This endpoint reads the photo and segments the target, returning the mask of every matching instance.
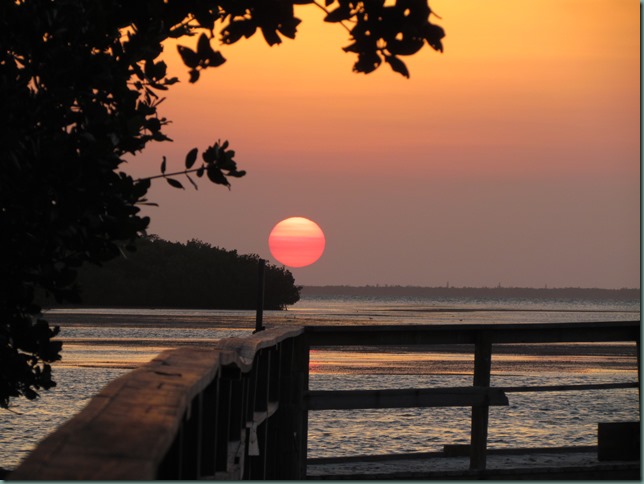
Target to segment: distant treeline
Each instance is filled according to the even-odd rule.
[[[166,241],[154,236],[136,241],[137,250],[100,267],[87,264],[80,270],[78,279],[82,294],[82,306],[119,307],[148,307],[210,309],[256,309],[259,255],[240,255],[234,250],[225,250],[197,240],[191,240],[185,244]],[[299,301],[300,287],[296,286],[291,271],[266,263],[264,302],[264,309],[282,309]]]
[[[505,298],[520,299],[546,299],[551,300],[564,299],[608,300],[623,301],[640,301],[640,289],[631,289],[627,288],[617,289],[585,288],[535,288],[513,287],[430,287],[408,286],[354,286],[334,285],[332,286],[304,286],[301,290],[302,296],[378,296],[401,297],[421,297],[491,299]]]

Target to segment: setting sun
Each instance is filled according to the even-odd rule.
[[[274,258],[286,266],[295,267],[302,267],[310,265],[317,261],[321,256],[325,247],[325,237],[320,227],[314,222],[308,219],[301,217],[291,217],[280,222],[273,228],[269,236],[269,249]]]

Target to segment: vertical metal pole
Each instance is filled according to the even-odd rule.
[[[265,277],[264,275],[265,269],[265,265],[266,261],[260,258],[258,262],[258,275],[257,296],[256,319],[256,326],[255,333],[264,330],[263,323],[264,294]]]

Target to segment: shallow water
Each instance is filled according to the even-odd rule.
[[[47,315],[52,322],[61,325],[61,339],[64,343],[63,361],[54,365],[54,376],[59,385],[34,402],[14,400],[13,412],[0,411],[0,467],[14,468],[41,439],[81,409],[107,383],[130,369],[145,363],[165,349],[187,344],[207,344],[220,338],[250,334],[255,324],[255,311],[78,309],[52,311]],[[265,311],[263,324],[409,324],[625,321],[639,319],[639,302],[553,301],[484,301],[430,300],[419,298],[380,299],[368,298],[309,298],[302,301],[287,311]],[[434,408],[428,409],[338,411],[311,412],[309,419],[309,457],[440,450],[444,444],[467,443],[469,438],[470,412],[468,408]],[[599,421],[639,420],[638,394],[635,389],[587,392],[556,392],[533,394],[521,393],[509,394],[510,406],[491,408],[489,447],[567,445],[591,445],[596,443],[596,428]],[[311,387],[316,389],[401,388],[471,385],[472,354],[459,352],[419,353],[314,351],[311,357]],[[602,383],[636,381],[634,348],[598,357],[592,355],[548,357],[502,354],[493,357],[493,385],[504,386],[575,383]]]
[[[55,377],[58,384],[55,388],[41,393],[41,399],[34,401],[23,399],[15,400],[11,412],[0,409],[0,467],[12,470],[31,451],[40,440],[86,406],[90,399],[102,389],[109,382],[128,371],[124,369],[117,369],[106,367],[57,367]]]
[[[309,457],[333,457],[354,455],[441,451],[446,444],[468,444],[470,437],[471,410],[467,408],[409,408],[409,409],[313,411],[309,413]],[[522,393],[508,393],[509,406],[490,408],[488,444],[490,448],[597,445],[597,423],[639,420],[639,399],[637,389]],[[472,384],[472,375],[438,375],[423,377],[412,375],[363,375],[346,378],[345,374],[312,375],[311,387],[320,390],[343,389],[425,388],[467,386]],[[493,375],[492,386],[526,386],[625,382],[636,380],[636,372],[561,375],[557,372],[535,376],[523,375]]]

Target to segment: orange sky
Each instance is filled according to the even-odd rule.
[[[350,42],[343,28],[322,22],[323,13],[314,6],[301,6],[295,13],[303,20],[296,39],[270,49],[260,36],[220,49],[229,62],[203,74],[197,85],[190,85],[172,46],[167,48],[171,68],[183,81],[168,94],[163,113],[174,122],[167,131],[175,143],[152,146],[132,164],[132,173],[155,173],[163,154],[179,168],[188,149],[228,138],[247,177],[234,182],[232,191],[205,185],[197,192],[178,192],[158,182],[149,195],[162,206],[147,210],[153,217],[151,231],[171,240],[183,241],[195,237],[228,249],[256,253],[271,260],[266,237],[276,222],[290,216],[304,216],[319,223],[327,236],[327,250],[315,265],[293,271],[298,284],[366,284],[477,285],[639,287],[640,61],[639,1],[629,0],[434,0],[429,4],[443,19],[433,19],[446,30],[443,55],[427,48],[406,60],[412,76],[408,81],[385,66],[367,76],[350,72],[355,57],[340,50]]]

